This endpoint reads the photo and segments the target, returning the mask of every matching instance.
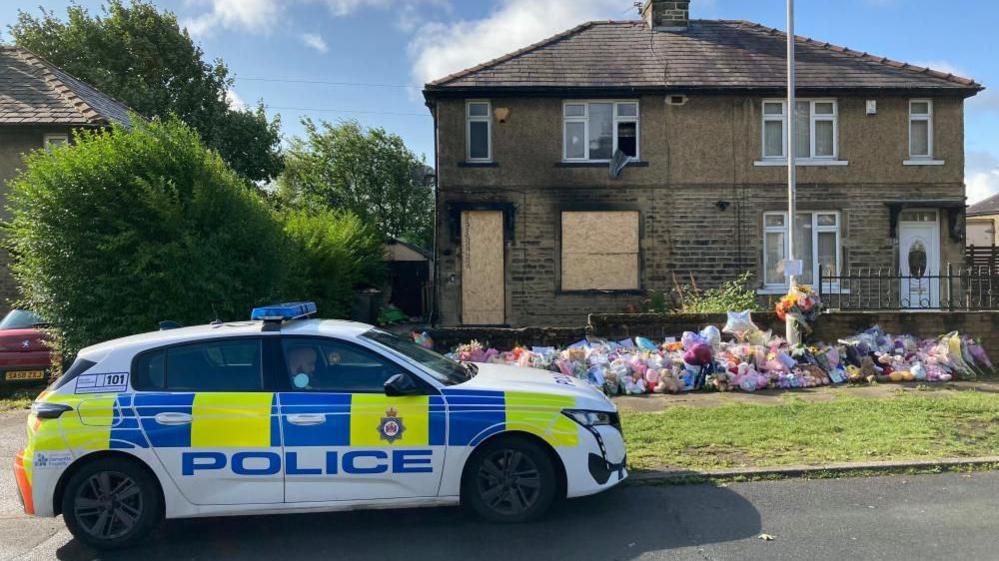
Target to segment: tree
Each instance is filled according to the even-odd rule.
[[[315,300],[322,317],[348,318],[356,287],[379,287],[384,274],[384,245],[382,236],[372,224],[365,222],[350,212],[326,210],[298,210],[289,212],[285,217],[285,233],[294,245],[295,251],[290,254],[290,267],[295,273],[289,280],[288,293],[295,299]]]
[[[432,171],[406,147],[401,138],[380,128],[365,129],[354,120],[334,125],[322,120],[319,125],[307,118],[302,121],[306,131],[305,139],[295,138],[286,153],[285,170],[278,180],[278,200],[294,208],[333,209],[347,210],[375,224],[383,236],[398,238],[427,248],[432,240],[434,201],[433,184],[427,179]]]
[[[13,259],[12,270],[21,287],[24,304],[60,330],[64,355],[71,356],[83,346],[121,336],[155,329],[158,321],[170,319],[187,325],[246,318],[252,306],[281,298],[288,283],[287,256],[293,252],[279,220],[257,192],[200,142],[198,135],[177,119],[165,122],[139,123],[130,131],[117,127],[107,131],[77,132],[74,145],[39,150],[27,156],[24,171],[10,183],[8,242]]]
[[[26,48],[124,103],[147,118],[175,115],[199,133],[204,143],[217,151],[236,172],[251,181],[265,181],[276,177],[282,166],[278,117],[268,123],[262,104],[253,109],[234,109],[229,106],[226,95],[233,82],[224,63],[218,59],[211,63],[205,62],[203,52],[179,26],[175,15],[168,11],[161,12],[145,0],[133,0],[128,6],[120,0],[110,0],[100,16],[94,17],[83,7],[73,4],[67,10],[67,19],[62,21],[51,11],[42,9],[39,17],[19,10],[17,22],[8,28],[17,45]]]

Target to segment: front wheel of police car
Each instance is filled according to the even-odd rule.
[[[146,470],[130,461],[112,458],[102,458],[86,464],[71,477],[63,493],[62,510],[67,527],[74,536],[83,543],[99,549],[116,549],[130,546],[148,535],[161,518],[163,509],[161,495],[156,482]]]
[[[506,523],[518,523],[532,521],[543,515],[552,505],[557,495],[559,484],[552,458],[538,444],[517,435],[497,438],[478,449],[466,465],[462,485],[462,502],[487,521]]]

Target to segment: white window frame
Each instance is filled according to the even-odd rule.
[[[911,99],[909,102],[909,121],[908,128],[909,132],[908,145],[909,161],[918,161],[922,160],[929,161],[933,160],[934,151],[933,134],[934,108],[932,99]],[[924,155],[918,155],[912,154],[913,124],[916,121],[923,121],[927,122],[927,143],[928,153]],[[913,106],[917,103],[926,103],[928,107],[928,113],[918,115],[913,113]]]
[[[490,100],[466,100],[466,107],[465,115],[466,125],[466,153],[465,151],[466,162],[475,163],[491,163],[493,160],[492,131],[493,133],[492,114],[492,106]],[[487,125],[487,157],[483,158],[473,158],[471,155],[471,126],[473,122],[485,122]],[[471,106],[485,104],[487,108],[487,115],[483,116],[471,116]]]
[[[805,157],[796,154],[796,163],[821,162],[838,162],[839,154],[838,122],[839,118],[838,105],[838,100],[833,98],[806,98],[795,100],[799,103],[809,103],[809,122],[810,126],[809,135],[810,154]],[[767,163],[774,162],[787,161],[788,147],[788,108],[786,99],[764,99],[761,105],[762,120],[761,133],[761,151],[762,161]],[[815,156],[816,144],[816,122],[827,121],[832,122],[833,128],[833,155]],[[782,122],[782,152],[780,156],[766,155],[766,123],[771,121]],[[815,111],[816,104],[831,103],[833,111],[831,115],[817,115]],[[766,115],[766,108],[767,104],[780,104],[782,111],[782,115]]]
[[[592,162],[601,163],[610,162],[610,158],[598,159],[590,159],[589,124],[589,112],[591,104],[613,104],[612,126],[613,144],[612,153],[616,153],[618,149],[618,125],[622,123],[634,123],[636,131],[636,153],[635,157],[629,157],[629,161],[640,161],[641,155],[641,105],[638,99],[591,99],[587,100],[563,100],[563,141],[562,162]],[[568,158],[568,144],[567,124],[572,122],[584,124],[584,145],[585,153],[583,158]],[[637,113],[633,116],[620,116],[619,111],[620,104],[635,104]],[[584,115],[570,117],[566,115],[568,105],[582,105],[584,109]]]
[[[69,133],[47,133],[43,135],[43,147],[48,148],[51,144],[56,143],[69,144]]]
[[[812,266],[812,278],[814,284],[819,281],[820,266],[818,256],[818,245],[819,233],[835,232],[836,238],[836,269],[835,276],[840,275],[843,268],[842,225],[842,216],[840,211],[830,211],[818,210],[812,211],[807,210],[798,212],[799,215],[806,214],[810,216],[812,221],[812,237],[811,241],[813,261]],[[770,264],[767,260],[766,233],[783,233],[784,245],[783,249],[784,259],[788,259],[788,232],[791,225],[786,211],[764,212],[763,219],[763,291],[786,291],[789,287],[787,280],[782,283],[766,283],[766,272],[770,270]],[[836,226],[818,225],[818,215],[836,215]],[[782,216],[784,220],[784,226],[767,226],[767,216]],[[834,289],[838,289],[838,283],[833,283],[829,285]]]

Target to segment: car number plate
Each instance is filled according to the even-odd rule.
[[[30,371],[7,371],[4,378],[9,381],[20,380],[42,380],[45,376],[45,372],[41,370],[34,370]]]

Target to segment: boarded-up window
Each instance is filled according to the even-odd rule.
[[[562,212],[562,240],[561,277],[562,291],[595,290],[639,290],[639,213],[635,211]]]

